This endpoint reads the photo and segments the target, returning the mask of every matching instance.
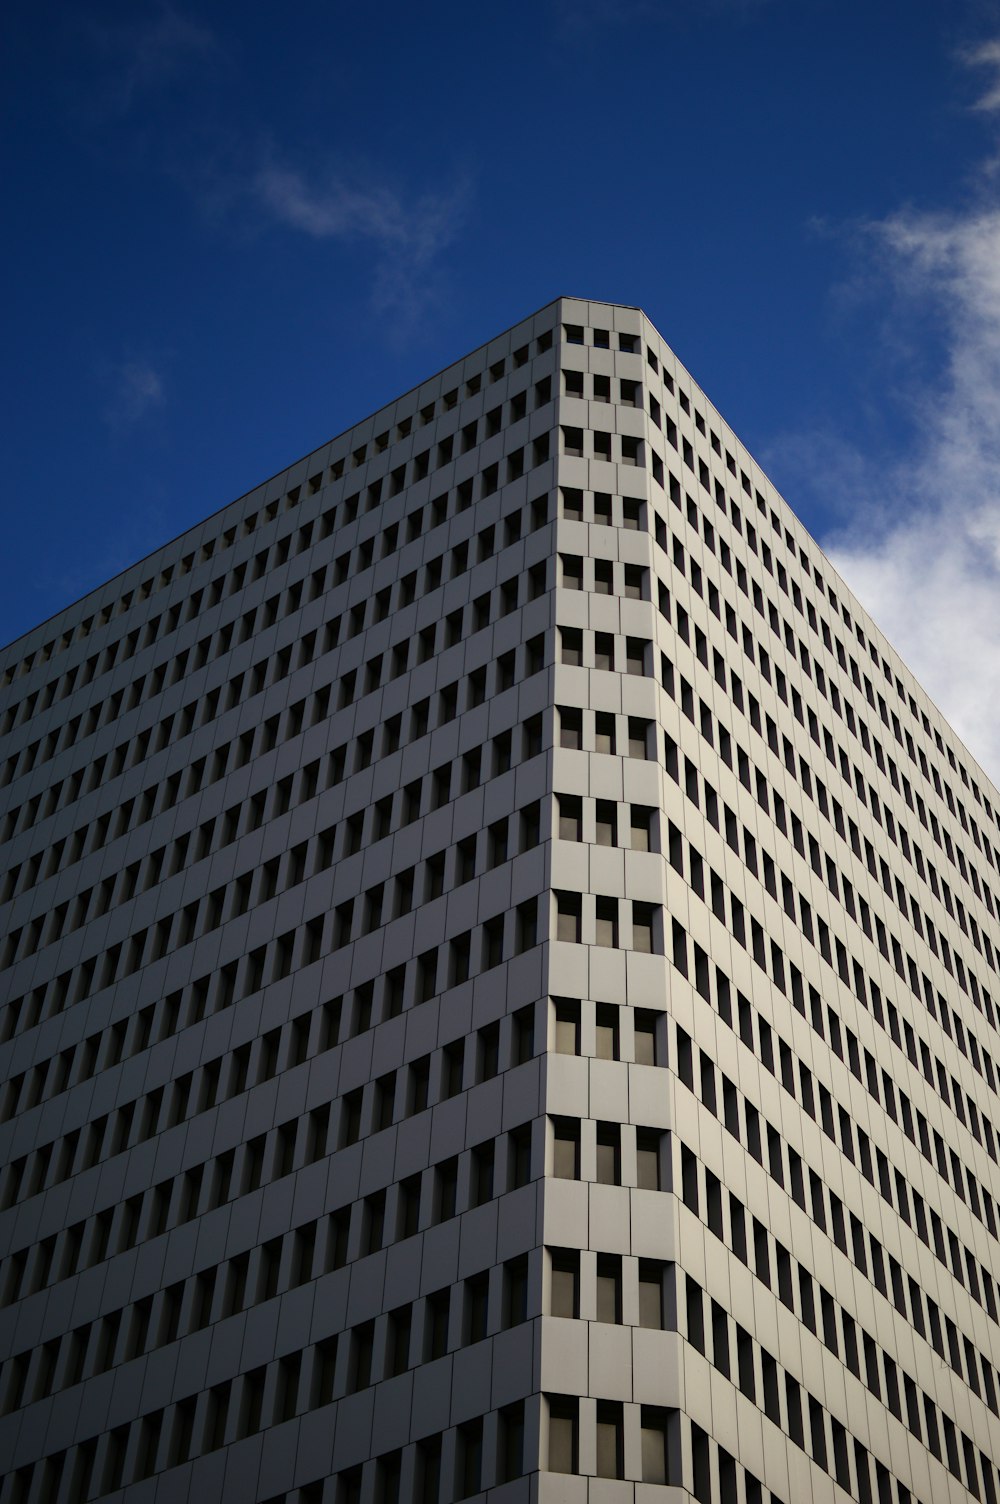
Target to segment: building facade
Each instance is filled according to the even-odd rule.
[[[323,1504],[447,1504],[489,1493],[495,1504],[642,1504],[1000,1500],[999,985],[1000,797],[741,444],[639,309],[562,298],[442,372],[20,639],[0,654],[0,1470],[0,1504],[208,1499]]]

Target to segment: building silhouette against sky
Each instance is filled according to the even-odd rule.
[[[565,299],[550,304],[21,638],[0,656],[0,1078],[0,1504],[207,1499],[323,1504],[446,1504],[488,1493],[497,1504],[636,1504],[1000,1500],[1000,1212],[997,1204],[1000,797],[716,411],[638,309]]]

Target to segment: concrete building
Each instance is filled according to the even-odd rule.
[[[446,1504],[488,1493],[496,1504],[609,1504],[989,1501],[1000,1498],[997,992],[1000,797],[721,417],[638,309],[561,299],[472,353],[15,642],[0,655],[0,1163],[0,1504],[59,1504],[103,1498],[350,1504]]]

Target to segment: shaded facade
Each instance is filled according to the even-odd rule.
[[[997,916],[1000,798],[732,432],[638,309],[561,299],[458,362],[14,643],[0,657],[0,1163],[0,1504],[99,1499],[439,1504],[474,1498],[584,1502],[998,1499]]]

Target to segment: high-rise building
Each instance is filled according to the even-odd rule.
[[[489,1492],[496,1504],[653,1504],[686,1498],[738,1503],[999,1501],[1000,1418],[998,994],[1000,797],[721,417],[638,309],[561,299],[469,355],[18,640],[0,655],[0,987],[0,1469],[0,1504],[217,1499],[239,1504],[449,1504]]]

